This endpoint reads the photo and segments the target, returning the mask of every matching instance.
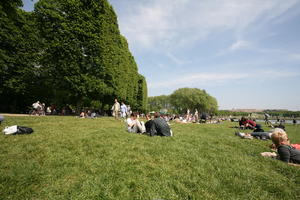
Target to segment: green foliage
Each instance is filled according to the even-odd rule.
[[[70,117],[7,117],[1,127],[17,124],[31,127],[35,130],[32,135],[0,136],[0,193],[1,199],[100,199],[112,200],[119,199],[125,200],[140,199],[168,199],[172,200],[195,199],[257,199],[264,200],[299,199],[300,193],[299,189],[300,171],[298,167],[289,166],[281,161],[260,156],[261,152],[270,151],[269,147],[270,141],[254,140],[243,140],[233,134],[235,130],[230,127],[237,123],[209,124],[171,124],[175,137],[168,138],[143,136],[126,132],[123,123],[112,118],[84,119]],[[286,125],[287,132],[292,143],[300,143],[299,131],[300,126]]]
[[[292,117],[299,118],[300,116],[300,111],[296,111],[280,110],[265,110],[262,112],[257,112],[253,113],[247,112],[239,112],[227,110],[218,110],[216,114],[220,116],[230,116],[228,115],[235,116],[248,116],[251,114],[259,114],[257,115],[261,118],[264,118],[264,113],[268,113],[272,118],[279,117],[294,118]]]
[[[147,86],[145,78],[141,75],[139,75],[138,88],[138,93],[136,98],[138,101],[138,105],[137,109],[144,112],[148,111],[147,104],[148,104],[147,91]]]
[[[22,0],[9,0],[5,1],[2,1],[0,2],[1,12],[5,12],[8,17],[16,17],[17,13],[17,8],[23,6],[23,4]]]
[[[155,111],[157,112],[163,109],[167,109],[169,113],[172,109],[172,107],[170,103],[170,96],[166,95],[162,95],[160,96],[156,96],[150,97],[148,98],[149,110],[151,111]]]
[[[296,111],[280,110],[266,110],[262,113],[260,114],[266,113],[270,114],[273,117],[277,117],[275,116],[282,117],[286,117],[293,118],[291,117],[299,118],[300,116],[300,111]]]
[[[139,74],[133,57],[129,51],[126,39],[120,35],[116,15],[112,7],[107,0],[38,0],[33,13],[27,13],[17,8],[17,1],[11,1],[10,7],[15,9],[17,16],[9,17],[4,9],[4,4],[7,8],[8,3],[0,3],[1,28],[0,33],[2,46],[0,50],[1,78],[1,85],[0,94],[5,96],[1,103],[6,107],[11,99],[22,99],[23,104],[17,101],[12,105],[20,111],[38,99],[48,104],[55,104],[60,107],[69,104],[78,108],[90,105],[94,102],[101,102],[101,107],[113,103],[113,98],[118,98],[132,105],[133,109],[146,110],[146,104],[147,88],[145,79]]]
[[[248,112],[240,112],[225,110],[218,110],[216,113],[216,115],[221,116],[231,116],[229,115],[234,116],[239,116],[237,117],[244,116],[249,116],[250,113]]]
[[[213,97],[208,94],[207,94],[205,90],[201,90],[197,88],[180,88],[175,91],[170,95],[165,95],[150,97],[148,98],[149,106],[150,111],[156,111],[165,110],[165,108],[168,112],[179,113],[185,113],[188,109],[193,110],[197,109],[200,112],[206,112],[213,113],[215,114],[217,110],[217,100]]]
[[[217,109],[217,100],[213,97],[208,94],[207,94],[205,90],[201,90],[197,88],[180,88],[173,92],[170,96],[170,102],[179,113],[182,113],[187,111],[187,109],[195,110],[196,109],[200,112],[205,112],[214,113]]]
[[[32,93],[35,89],[38,80],[35,76],[35,72],[37,71],[37,60],[38,38],[34,24],[34,19],[31,13],[27,13],[12,6],[15,10],[13,11],[9,8],[9,12],[14,12],[13,16],[8,14],[5,6],[1,2],[0,7],[0,41],[1,45],[0,50],[0,72],[1,76],[0,81],[1,86],[0,89],[0,110],[5,110],[16,111],[28,105],[29,102],[31,106]]]

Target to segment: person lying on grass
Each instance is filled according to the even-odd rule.
[[[255,129],[252,133],[247,133],[237,132],[235,133],[236,135],[241,137],[242,138],[247,139],[251,139],[255,138],[264,140],[269,139],[271,139],[271,137],[273,130],[265,132],[261,127],[261,125],[257,124],[257,125]]]
[[[274,157],[274,155],[276,155],[276,158],[291,165],[300,166],[300,150],[297,149],[291,145],[287,135],[285,131],[284,130],[276,127],[272,133],[271,138],[274,145],[277,150],[277,154],[274,154],[275,152],[272,153],[272,155],[267,155],[268,152],[261,153],[262,156]]]
[[[251,139],[255,138],[264,140],[271,139],[272,132],[271,131],[269,132],[256,132],[248,133],[236,132],[235,135],[239,136],[244,139]]]
[[[235,133],[236,135],[241,137],[242,138],[247,139],[251,139],[255,138],[263,140],[271,139],[272,134],[274,130],[274,129],[265,132],[262,128],[260,124],[257,124],[256,127],[252,133],[247,133],[237,132]],[[285,130],[285,127],[283,126],[277,126],[277,128],[279,128],[283,130]]]

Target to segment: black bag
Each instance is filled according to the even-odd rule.
[[[14,134],[31,134],[33,131],[33,129],[28,127],[21,126],[17,126],[17,132]]]

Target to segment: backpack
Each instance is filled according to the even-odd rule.
[[[28,127],[14,125],[14,126],[5,127],[5,128],[2,132],[6,135],[24,134],[31,134],[33,131],[33,129]]]

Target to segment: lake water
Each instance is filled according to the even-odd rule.
[[[285,120],[285,124],[293,124],[293,120]],[[276,124],[277,120],[269,120],[272,124]],[[263,122],[264,124],[265,120],[257,119],[256,122]],[[297,120],[297,124],[300,124],[300,120]]]

